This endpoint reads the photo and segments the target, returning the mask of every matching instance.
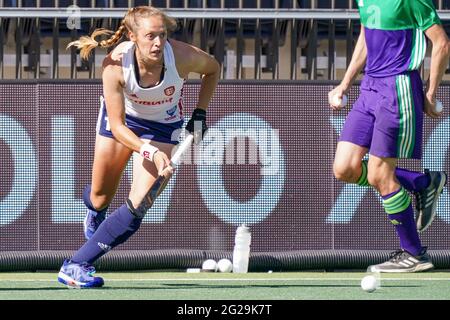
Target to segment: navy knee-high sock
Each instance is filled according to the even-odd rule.
[[[71,260],[76,263],[86,262],[91,264],[114,247],[124,242],[134,234],[140,227],[142,219],[138,218],[132,214],[126,205],[123,205],[115,211],[104,220],[94,234],[73,256]]]

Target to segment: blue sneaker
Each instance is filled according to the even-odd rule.
[[[93,266],[86,263],[80,263],[82,264],[72,262],[68,259],[66,259],[63,264],[59,272],[58,277],[59,282],[68,286],[72,288],[90,288],[99,287],[103,286],[104,282],[103,278],[99,277],[94,277],[95,269]]]
[[[84,233],[86,240],[89,240],[93,235],[99,226],[104,220],[106,216],[106,209],[105,209],[100,212],[93,211],[89,209],[88,210],[84,220],[83,225],[84,229]]]

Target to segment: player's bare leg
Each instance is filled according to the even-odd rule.
[[[134,177],[130,193],[130,201],[120,207],[111,214],[100,225],[92,237],[75,253],[71,259],[72,262],[77,264],[86,263],[90,265],[103,255],[113,248],[129,239],[140,227],[144,215],[136,215],[136,212],[130,207],[130,203],[136,208],[140,207],[140,203],[148,191],[155,180],[158,174],[154,163],[140,157],[134,162],[133,172]],[[173,145],[167,144],[158,144],[159,152],[163,152],[170,155]]]
[[[382,197],[385,210],[391,222],[395,227],[398,236],[400,240],[400,245],[401,249],[392,253],[391,257],[387,262],[369,267],[372,272],[415,272],[428,270],[434,268],[426,252],[426,247],[422,247],[415,224],[413,210],[410,196],[397,180],[396,173],[397,159],[393,158],[383,158],[371,155],[368,164],[368,178],[370,185],[377,189]]]
[[[97,135],[92,175],[92,183],[90,200],[96,209],[101,209],[109,205],[113,198],[116,192],[124,170],[132,153],[130,149],[114,139]]]
[[[338,180],[343,181],[349,183],[358,183],[358,182],[362,176],[366,181],[367,172],[363,172],[363,168],[362,159],[369,149],[359,146],[353,143],[345,141],[340,141],[337,145],[333,167],[333,171],[335,176]]]
[[[128,148],[114,139],[102,136],[97,134],[92,173],[92,184],[86,187],[83,195],[83,199],[88,211],[84,220],[84,228],[85,238],[88,239],[93,235],[100,224],[105,218],[106,211],[116,192],[124,170],[133,151]]]
[[[158,176],[158,173],[157,169],[153,163],[146,160],[136,153],[133,157],[133,182],[130,189],[129,198],[135,208],[139,206],[140,202],[144,199],[149,189],[155,181]],[[170,158],[172,150],[175,146],[173,144],[169,144],[157,142],[152,142],[152,146],[153,145],[163,152]]]
[[[397,167],[395,169],[395,176],[399,183],[408,191],[414,194],[416,199],[416,212],[415,217],[417,230],[421,232],[425,231],[431,224],[434,219],[440,194],[442,193],[448,179],[446,172],[442,171],[433,171],[425,170],[425,173],[412,171]],[[342,141],[338,143],[333,169],[335,177],[339,180],[349,183],[355,183],[361,186],[368,186],[369,184],[367,177],[367,161],[361,160],[367,149],[346,141]]]
[[[70,260],[66,260],[61,268],[58,277],[59,281],[69,286],[76,287],[101,287],[104,283],[102,277],[95,277],[91,274],[95,269],[91,266],[96,260],[113,248],[129,239],[139,228],[142,222],[143,216],[136,216],[134,211],[130,210],[128,204],[124,204],[116,210],[105,220],[101,223],[96,231],[92,236],[73,256]],[[154,163],[145,159],[140,156],[135,156],[133,167],[133,181],[130,193],[130,202],[138,207],[158,175],[158,171]],[[160,151],[170,155],[174,146],[171,144],[153,143]],[[103,182],[107,180],[107,171],[98,171],[96,177],[104,177]],[[132,154],[127,149],[123,149],[117,155],[124,156]],[[122,170],[117,171],[119,178],[126,164],[125,160]],[[103,155],[101,147],[97,155]],[[75,280],[72,274],[78,274]],[[108,147],[114,149],[113,144]]]
[[[371,185],[383,196],[396,191],[401,187],[399,183],[396,178],[395,171],[397,163],[397,159],[393,158],[382,158],[371,155],[368,162],[368,180]]]

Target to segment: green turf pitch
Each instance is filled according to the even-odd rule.
[[[395,299],[408,300],[450,300],[450,272],[434,272],[410,274],[382,274],[381,281],[381,288],[372,293],[366,293],[360,287],[360,281],[365,274],[356,272],[301,272],[232,274],[212,273],[156,272],[129,272],[99,273],[105,280],[105,286],[100,289],[71,290],[56,281],[57,272],[19,273],[0,273],[0,300],[14,299],[19,300],[46,299],[56,299],[61,300],[72,299],[95,300],[104,299],[182,300],[205,300],[209,299],[220,300],[301,300],[305,299],[312,300],[391,300]]]

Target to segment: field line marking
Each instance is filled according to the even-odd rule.
[[[157,279],[142,278],[140,279],[132,278],[114,279],[116,278],[106,279],[107,282],[158,282],[169,281],[173,282],[180,281],[211,282],[217,281],[218,282],[248,282],[252,281],[267,282],[298,281],[360,281],[362,277],[356,278],[284,278],[272,279],[250,278],[241,279],[237,278],[230,279],[226,278],[211,279],[197,278],[165,278]],[[381,281],[450,281],[450,278],[381,278]],[[57,282],[57,280],[55,279],[0,279],[0,283],[3,282]]]

